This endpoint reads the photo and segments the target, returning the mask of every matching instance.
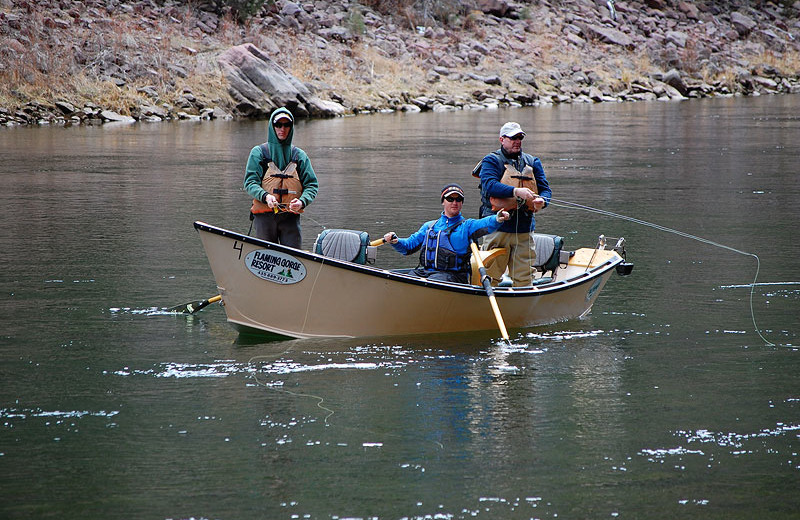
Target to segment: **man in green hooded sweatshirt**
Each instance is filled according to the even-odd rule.
[[[271,114],[268,125],[268,142],[254,147],[249,154],[244,180],[244,189],[254,199],[251,211],[255,237],[299,249],[301,245],[300,212],[315,199],[318,192],[318,180],[307,154],[301,149],[292,145],[294,118],[287,108],[278,108]]]

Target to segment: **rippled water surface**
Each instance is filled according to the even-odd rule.
[[[309,152],[321,182],[320,196],[302,217],[305,248],[324,227],[367,230],[374,238],[392,229],[405,237],[440,210],[437,191],[445,182],[460,181],[467,191],[465,214],[476,216],[478,195],[468,171],[485,153],[497,147],[496,129],[511,118],[530,131],[523,147],[542,159],[557,200],[540,216],[538,230],[563,235],[569,249],[593,244],[599,234],[626,238],[634,275],[611,278],[587,319],[540,328],[511,331],[512,345],[499,343],[497,332],[356,340],[268,341],[235,333],[216,304],[191,317],[163,312],[166,307],[215,294],[216,288],[192,221],[199,220],[247,233],[249,201],[240,188],[247,152],[265,138],[264,122],[217,122],[71,128],[0,128],[0,263],[0,489],[0,518],[311,518],[315,519],[526,518],[796,518],[800,509],[800,351],[800,255],[796,227],[800,217],[800,97],[799,96],[404,115],[379,115],[298,123],[295,143]],[[416,261],[379,248],[379,266],[410,267]]]

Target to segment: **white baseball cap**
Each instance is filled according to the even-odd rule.
[[[272,122],[273,124],[283,119],[290,120],[288,121],[293,122],[292,116],[289,113],[285,112],[280,112],[273,118]]]
[[[524,136],[526,135],[519,124],[516,122],[507,122],[501,127],[500,132],[500,137],[513,137],[520,134]]]

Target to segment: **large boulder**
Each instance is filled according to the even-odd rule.
[[[311,91],[299,80],[287,72],[268,56],[252,44],[248,43],[230,48],[218,57],[218,61],[228,82],[228,90],[237,105],[237,111],[248,117],[264,117],[277,107],[285,107],[298,117],[314,116],[319,117],[340,115],[344,113],[344,107],[336,102],[322,100],[312,95]]]

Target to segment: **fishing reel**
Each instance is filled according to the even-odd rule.
[[[622,257],[623,261],[616,266],[616,272],[621,276],[626,276],[631,274],[634,266],[633,262],[628,262],[626,258],[625,241],[624,237],[619,237],[612,249],[618,253]],[[607,237],[604,235],[600,235],[598,239],[597,249],[604,250],[606,246]]]

